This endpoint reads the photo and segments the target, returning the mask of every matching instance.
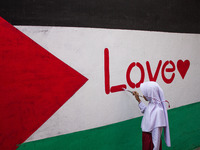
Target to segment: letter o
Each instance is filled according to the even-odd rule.
[[[135,64],[135,62],[134,62],[130,64],[127,70],[126,77],[128,85],[132,88],[136,88],[134,87],[139,88],[140,86],[140,84],[144,82],[145,74],[143,66],[138,62]],[[131,70],[134,69],[132,68],[136,66],[140,69],[141,73],[141,78],[139,82],[135,84],[135,83],[131,81],[130,76]]]

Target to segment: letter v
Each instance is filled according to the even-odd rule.
[[[154,77],[152,74],[150,64],[148,60],[146,63],[147,70],[149,77],[150,82],[151,81],[155,81],[156,82],[158,75],[162,62],[162,60],[159,61],[155,74],[154,73]]]

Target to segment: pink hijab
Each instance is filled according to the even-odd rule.
[[[145,82],[141,84],[140,88],[143,94],[149,102],[149,103],[146,109],[145,110],[141,125],[142,131],[146,132],[150,132],[155,128],[159,127],[163,127],[164,129],[164,136],[166,144],[169,148],[171,146],[170,137],[169,126],[168,119],[168,115],[166,107],[164,101],[165,103],[164,93],[160,86],[155,82]]]

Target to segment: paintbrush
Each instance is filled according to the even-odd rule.
[[[129,92],[134,95],[132,91],[128,90],[129,89],[122,88],[123,90]],[[139,95],[139,97],[144,97],[141,95]]]

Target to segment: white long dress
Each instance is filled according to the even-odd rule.
[[[163,127],[157,127],[152,130],[150,131],[142,131],[145,132],[150,132],[152,135],[152,139],[154,147],[153,150],[159,150],[160,146],[160,143],[162,131]],[[142,113],[145,113],[146,108],[147,108],[145,104],[142,102],[140,102],[139,107]],[[145,124],[147,124],[146,122]]]
[[[160,140],[160,137],[162,129],[160,128],[163,128],[164,132],[164,137],[166,145],[169,147],[171,146],[170,137],[169,126],[168,119],[168,115],[167,110],[165,104],[166,101],[164,97],[164,93],[162,89],[158,84],[158,83],[150,81],[151,82],[145,82],[140,85],[140,88],[147,101],[149,102],[147,107],[142,101],[139,105],[139,107],[142,113],[144,113],[144,114],[141,125],[142,131],[152,133],[153,137],[152,136],[153,143],[161,143],[157,141]],[[158,136],[158,138],[154,137],[157,136]],[[154,146],[157,147],[157,145]]]

